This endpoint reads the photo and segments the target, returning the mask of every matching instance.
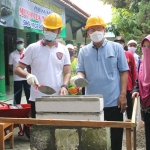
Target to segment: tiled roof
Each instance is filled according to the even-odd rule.
[[[89,14],[84,11],[79,7],[73,3],[69,0],[55,0],[61,4],[64,4],[66,8],[67,7],[71,9],[82,16],[87,19],[90,15],[91,14]]]

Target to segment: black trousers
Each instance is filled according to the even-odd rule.
[[[132,117],[133,106],[132,95],[131,91],[128,91],[127,89],[127,96],[126,94],[127,102],[127,106],[128,106],[126,110],[128,120],[129,119],[133,118]]]
[[[141,111],[141,116],[143,121],[144,121],[145,127],[145,131],[146,145],[146,150],[150,150],[150,113],[146,112],[146,113],[143,111]]]
[[[27,102],[27,104],[30,96],[30,85],[28,84],[26,80],[21,80],[23,81],[14,81],[14,104],[20,104],[21,102],[22,90],[24,87],[24,90]]]
[[[122,146],[123,132],[123,128],[111,128],[111,150],[122,150]],[[119,106],[114,106],[116,107],[110,107],[104,108],[104,119],[108,121],[123,121],[123,113],[120,113],[120,108],[117,107]]]
[[[35,102],[33,101],[29,101],[29,102],[31,106],[31,116],[32,118],[36,118],[36,113]]]
[[[82,95],[85,95],[85,87],[83,87],[82,90]]]

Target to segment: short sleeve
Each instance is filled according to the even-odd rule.
[[[66,65],[70,65],[71,64],[70,59],[70,57],[68,49],[65,47],[64,48],[65,54],[64,63],[64,67]]]
[[[76,72],[84,72],[85,71],[84,66],[83,52],[83,50],[81,48],[78,55],[78,59],[77,70]]]

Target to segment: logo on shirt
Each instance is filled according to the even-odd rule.
[[[23,59],[24,58],[24,54],[23,53],[20,55],[20,59]]]
[[[63,53],[59,52],[57,52],[56,55],[59,60],[61,60],[63,56]]]

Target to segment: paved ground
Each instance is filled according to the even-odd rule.
[[[14,149],[10,149],[9,145],[9,141],[7,140],[5,143],[5,150],[30,150],[30,141],[25,135],[23,136],[18,136],[18,133],[19,129],[17,128],[15,128],[14,133],[15,134],[14,137]]]

